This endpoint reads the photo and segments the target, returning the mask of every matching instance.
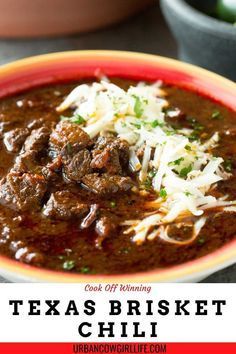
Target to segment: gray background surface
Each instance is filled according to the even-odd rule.
[[[63,38],[59,38],[24,40],[0,40],[0,65],[20,58],[44,53],[68,50],[93,49],[104,49],[123,50],[144,52],[149,53],[176,58],[177,56],[177,48],[174,40],[170,33],[157,5],[146,10],[142,13],[127,21],[117,25],[96,32],[79,35],[75,35]],[[236,264],[222,271],[216,273],[204,280],[204,282],[236,282]],[[0,282],[7,281],[0,277]]]

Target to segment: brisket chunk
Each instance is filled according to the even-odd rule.
[[[9,131],[9,130],[13,130],[13,128],[17,127],[18,122],[19,124],[17,116],[10,116],[9,118],[8,114],[0,113],[0,139],[2,139],[5,133]]]
[[[30,151],[26,151],[16,157],[14,165],[12,169],[13,171],[22,172],[20,173],[28,172],[32,172],[34,173],[39,170],[38,169],[39,167],[37,163],[37,153],[34,149],[33,151],[29,150]]]
[[[78,126],[78,124],[63,120],[65,121],[60,121],[52,132],[50,136],[49,146],[53,156],[55,156],[62,151],[66,151],[64,152],[72,154],[90,145],[91,141],[89,135]]]
[[[60,155],[53,160],[53,161],[48,163],[47,165],[42,168],[42,173],[47,180],[53,181],[57,180],[59,176],[59,172],[61,172],[62,164],[62,159]]]
[[[118,151],[116,149],[112,149],[106,148],[108,149],[105,149],[94,157],[91,163],[91,167],[94,169],[102,170],[110,174],[121,174],[122,170],[120,164]]]
[[[134,185],[130,177],[124,177],[116,175],[115,176],[106,174],[99,175],[98,173],[92,173],[94,174],[89,174],[83,177],[82,181],[86,188],[99,195],[103,195],[116,193],[120,191],[126,191],[130,190],[133,186]]]
[[[70,181],[79,182],[81,181],[82,177],[91,172],[90,162],[91,162],[90,152],[86,149],[83,149],[77,153],[72,157],[67,159],[64,163],[64,174],[66,179]]]
[[[26,172],[37,173],[41,173],[42,168],[39,164],[38,160],[40,152],[47,147],[50,133],[49,129],[45,127],[42,127],[38,129],[32,130],[31,134],[27,137],[20,153],[16,158],[12,171],[17,171],[22,173]]]
[[[39,119],[34,119],[29,122],[27,126],[30,130],[37,129],[43,126],[43,124],[44,126],[46,122],[44,118],[37,118]]]
[[[128,163],[129,157],[129,147],[127,142],[117,139],[110,137],[109,138],[103,137],[99,137],[96,143],[92,152],[93,158],[90,166],[94,169],[98,169],[113,175],[122,173],[122,168],[126,167]]]
[[[65,191],[59,191],[52,194],[51,194],[50,198],[45,206],[43,210],[43,214],[48,217],[65,220],[71,219],[73,217],[82,218],[87,212],[88,214],[89,209],[88,205],[79,201],[78,202],[78,198],[68,191],[64,190]]]
[[[37,173],[41,174],[42,168],[39,163],[39,159],[40,153],[47,147],[50,133],[50,130],[46,127],[42,127],[38,129],[32,130],[31,134],[27,137],[20,153],[16,158],[12,171],[17,171],[22,173],[26,172]]]
[[[29,130],[34,130],[43,127],[47,127],[51,129],[55,127],[56,123],[55,122],[51,120],[51,118],[50,114],[46,113],[44,113],[43,117],[31,120],[27,125],[27,128],[31,129]]]
[[[16,128],[14,129],[9,131],[4,134],[4,139],[3,139],[6,149],[10,152],[19,152],[26,138],[29,134],[29,130],[26,128]]]
[[[46,180],[41,176],[36,174],[32,174],[28,173],[20,174],[16,172],[9,172],[7,176],[1,180],[0,185],[0,203],[10,207],[10,208],[23,211],[30,210],[37,210],[41,208],[41,203],[47,188]]]
[[[28,137],[25,142],[23,147],[23,151],[35,150],[35,151],[39,152],[43,150],[43,149],[47,147],[50,134],[50,132],[49,128],[43,126],[42,128],[32,130],[31,134]]]

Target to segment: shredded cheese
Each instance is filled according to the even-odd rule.
[[[148,239],[152,239],[159,236],[164,240],[180,244],[187,244],[184,242],[170,240],[168,233],[168,225],[184,215],[192,215],[198,218],[193,228],[193,236],[190,241],[194,240],[205,223],[206,218],[202,216],[206,209],[221,207],[232,207],[236,202],[218,199],[210,194],[217,182],[229,178],[230,174],[225,172],[222,166],[223,158],[212,156],[212,150],[218,145],[219,137],[218,131],[208,140],[203,143],[192,139],[193,130],[185,128],[175,129],[165,121],[165,108],[169,106],[160,82],[149,85],[140,82],[136,87],[132,86],[126,91],[104,79],[99,83],[94,83],[90,85],[83,84],[75,88],[57,108],[57,112],[62,112],[70,107],[74,109],[74,117],[78,116],[83,118],[81,127],[93,138],[99,134],[103,135],[109,132],[116,134],[119,138],[128,141],[130,148],[130,169],[138,174],[141,191],[145,181],[149,180],[153,189],[157,194],[156,201],[147,202],[147,207],[155,212],[141,220],[126,221],[128,228],[125,233],[134,233],[133,241],[139,244]],[[174,117],[178,114],[178,110],[169,111],[168,117]],[[138,154],[142,149],[142,155]]]

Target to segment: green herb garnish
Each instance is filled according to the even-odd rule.
[[[68,270],[72,270],[75,266],[75,261],[73,260],[68,260],[64,262],[62,266],[64,268],[62,269]]]
[[[183,157],[180,158],[174,161],[168,163],[168,165],[175,165],[179,166],[180,164],[184,159]]]
[[[167,193],[165,189],[164,188],[160,189],[160,190],[159,194],[161,198],[165,199],[167,197]]]
[[[165,125],[157,120],[155,120],[151,122],[151,127],[154,128],[158,126],[163,127],[161,126]]]
[[[187,117],[186,119],[190,124],[192,128],[196,131],[198,131],[198,132],[203,130],[204,128],[204,126],[198,122],[196,118],[191,117]]]
[[[200,131],[204,130],[204,126],[202,124],[198,123],[197,122],[194,126],[194,130]]]
[[[134,96],[135,102],[134,107],[134,111],[136,115],[137,118],[140,118],[142,116],[143,112],[142,102],[139,97],[134,95],[133,98]]]
[[[80,273],[86,274],[90,273],[91,270],[90,269],[88,266],[84,266],[80,268]]]
[[[222,119],[222,117],[220,111],[216,110],[212,113],[211,118],[212,119],[219,119],[217,120]]]
[[[187,196],[191,196],[193,194],[188,191],[187,191],[183,193]]]
[[[148,190],[150,190],[152,186],[152,182],[150,178],[147,178],[144,183],[145,184],[143,184],[145,189]]]
[[[117,204],[116,203],[115,201],[111,201],[110,204],[111,208],[115,208]]]
[[[77,114],[75,114],[75,115],[71,117],[67,117],[62,115],[60,116],[60,120],[67,120],[77,124],[82,124],[86,122],[86,121],[81,115]]]
[[[77,114],[71,118],[71,121],[74,123],[78,124],[82,124],[86,122],[86,121],[81,115]]]
[[[223,164],[225,171],[230,172],[232,172],[232,167],[233,169],[232,162],[232,161],[228,159],[227,159],[225,160],[224,160]]]
[[[152,178],[156,175],[156,171],[152,170],[151,171],[150,170],[148,174],[150,178]]]
[[[205,239],[204,237],[199,237],[201,238],[198,238],[197,242],[200,244],[204,244],[206,240]]]
[[[190,166],[185,167],[180,170],[179,175],[181,178],[186,178],[189,172],[190,173],[192,170],[192,164],[188,165]]]
[[[138,129],[141,129],[141,124],[137,123],[129,123]]]
[[[185,148],[187,151],[191,151],[191,146],[190,145],[186,145]]]
[[[166,130],[165,132],[167,136],[170,136],[175,134],[175,130]]]
[[[197,140],[199,140],[199,132],[198,131],[194,131],[188,136],[190,137],[188,137],[190,142]]]

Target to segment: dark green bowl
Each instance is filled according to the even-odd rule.
[[[204,13],[214,6],[215,0],[206,0],[202,1],[196,0],[161,0],[161,8],[172,32],[178,43],[179,54],[179,58],[184,61],[189,62],[220,74],[236,81],[236,26],[209,16]]]

